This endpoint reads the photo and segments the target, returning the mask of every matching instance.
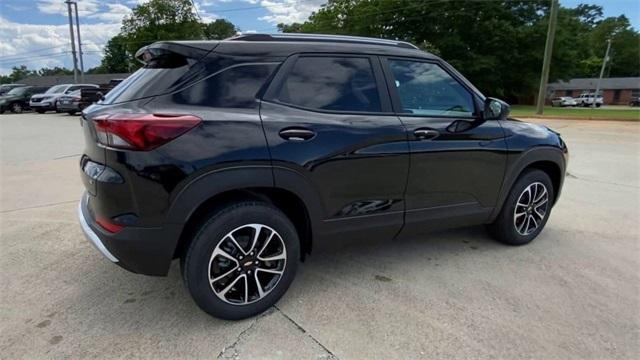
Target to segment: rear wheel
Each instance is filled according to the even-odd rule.
[[[70,115],[75,115],[76,113],[76,111],[68,111],[67,113]]]
[[[531,169],[523,173],[514,185],[502,208],[500,213],[494,222],[487,227],[493,237],[502,242],[511,245],[523,245],[532,241],[543,229],[549,217],[554,197],[555,196],[552,183],[548,175],[541,170]]]
[[[35,111],[40,114],[44,114],[46,112],[44,110],[38,109]]]
[[[242,202],[227,207],[217,213],[204,223],[194,238],[182,260],[182,270],[185,284],[198,306],[207,313],[216,317],[226,319],[241,319],[260,314],[276,303],[289,287],[295,275],[300,255],[298,236],[294,226],[280,210],[269,204],[260,202]]]

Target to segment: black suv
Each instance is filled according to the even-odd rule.
[[[299,261],[328,243],[413,236],[436,228],[484,224],[497,239],[511,245],[527,244],[541,232],[562,189],[568,151],[559,134],[545,127],[509,119],[507,104],[485,96],[445,61],[404,42],[352,37],[309,35],[246,35],[222,41],[158,42],[142,49],[135,55],[146,65],[117,86],[100,102],[84,109],[82,122],[86,145],[80,164],[86,192],[79,206],[80,223],[87,237],[108,259],[130,271],[150,275],[166,275],[173,259],[179,258],[184,281],[195,301],[206,312],[219,318],[238,319],[255,315],[269,308],[283,295],[294,278]]]

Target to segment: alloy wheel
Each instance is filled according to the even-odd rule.
[[[539,182],[534,182],[525,188],[518,198],[514,211],[514,226],[519,235],[525,236],[529,235],[535,231],[542,223],[547,213],[549,203],[549,194],[545,185]]]
[[[12,106],[12,112],[17,113],[22,113],[23,109],[22,105],[18,103],[14,103]]]
[[[212,254],[209,262],[208,273],[211,288],[217,297],[227,303],[234,305],[244,305],[253,303],[263,298],[276,287],[283,275],[286,264],[286,246],[281,236],[272,228],[262,224],[248,224],[239,227],[226,234],[217,245]]]

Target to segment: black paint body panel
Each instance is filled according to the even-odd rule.
[[[276,63],[277,70],[258,94],[255,105],[248,108],[231,108],[188,105],[181,88],[165,94],[117,104],[95,104],[84,110],[82,122],[86,145],[80,166],[89,161],[105,165],[121,176],[122,183],[91,180],[81,171],[89,196],[85,210],[90,225],[113,254],[120,259],[120,265],[134,272],[161,276],[167,273],[185,226],[198,207],[216,195],[239,189],[281,189],[300,199],[308,211],[314,249],[343,238],[391,239],[398,235],[409,236],[435,228],[488,223],[497,215],[510,188],[521,171],[536,160],[555,163],[564,179],[567,152],[566,147],[557,134],[541,126],[510,120],[503,121],[409,116],[398,114],[378,56],[399,56],[439,62],[449,70],[449,65],[432,55],[416,50],[376,45],[283,43],[224,41],[211,45],[211,51],[198,66],[212,73],[242,63]],[[271,94],[297,53],[352,54],[371,57],[380,89],[382,112],[373,114],[320,112],[279,103]],[[164,113],[197,115],[203,122],[175,140],[150,151],[133,151],[98,146],[91,118],[111,113]],[[95,223],[95,217],[136,219],[119,233],[109,234]],[[314,135],[304,140],[285,140],[282,130],[310,130]],[[424,127],[438,130],[439,136],[428,141],[415,138],[412,131]],[[480,105],[485,98],[460,75],[458,80],[466,85]],[[456,129],[456,121],[470,124]],[[206,44],[197,43],[199,49],[207,49]],[[200,82],[211,74],[196,77]]]

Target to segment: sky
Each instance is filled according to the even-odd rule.
[[[67,11],[63,0],[0,0],[0,74],[9,74],[13,66],[25,65],[31,69],[60,66],[72,68]],[[277,31],[276,24],[283,23],[302,22],[314,11],[318,9],[327,0],[193,0],[203,21],[209,21],[219,18],[224,18],[235,24],[245,33],[271,33]],[[122,18],[131,12],[131,8],[148,0],[77,0],[78,4],[85,69],[99,65],[104,45],[113,36],[119,32]],[[603,6],[605,16],[617,16],[623,14],[629,17],[634,28],[640,29],[640,0],[559,0],[562,6],[573,7],[581,3],[595,4]]]

